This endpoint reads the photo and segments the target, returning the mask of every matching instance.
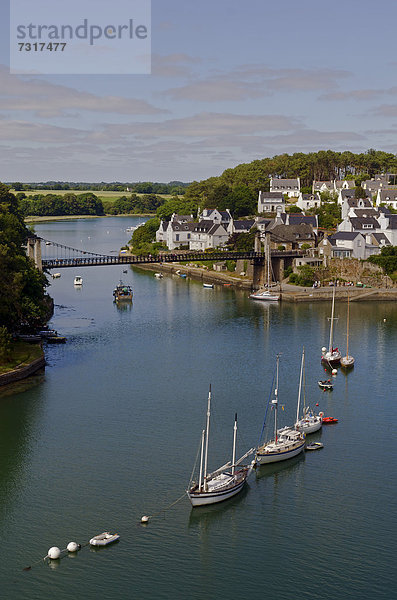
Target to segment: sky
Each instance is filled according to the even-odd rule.
[[[151,74],[10,75],[9,62],[9,14],[7,0],[0,0],[0,181],[144,181],[201,180],[243,163],[284,153],[317,151],[323,149],[359,152],[372,148],[396,153],[397,115],[397,47],[395,42],[396,0],[299,0],[245,0],[199,0],[152,0],[151,33],[152,62]],[[99,13],[103,2],[109,5],[109,0],[96,0]]]

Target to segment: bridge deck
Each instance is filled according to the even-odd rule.
[[[184,262],[222,261],[227,260],[249,260],[255,263],[262,263],[266,257],[265,253],[253,252],[242,252],[220,251],[208,253],[203,252],[191,253],[193,252],[173,254],[171,253],[155,255],[148,254],[139,256],[133,255],[107,256],[108,255],[94,255],[82,257],[70,258],[42,259],[43,268],[49,269],[73,267],[116,265],[125,264],[135,264]],[[303,255],[303,251],[271,251],[271,258],[286,258],[299,257]]]

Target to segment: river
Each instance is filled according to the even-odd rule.
[[[199,282],[167,275],[157,280],[151,272],[128,267],[126,275],[120,266],[61,269],[61,279],[51,280],[49,291],[55,302],[55,314],[50,324],[68,339],[64,346],[47,346],[45,376],[0,395],[0,534],[2,543],[1,592],[5,600],[68,598],[198,599],[303,599],[340,600],[347,598],[389,600],[397,595],[394,548],[396,528],[396,478],[397,438],[393,424],[397,414],[394,362],[397,348],[397,306],[393,303],[351,303],[349,349],[357,361],[353,372],[336,375],[334,392],[321,392],[316,381],[325,375],[320,362],[321,347],[328,342],[329,303],[263,304],[248,300],[247,293],[219,286],[206,290]],[[302,345],[306,354],[306,397],[311,405],[340,420],[311,437],[323,441],[324,449],[254,471],[243,493],[222,504],[192,510],[187,497],[161,513],[184,493],[190,477],[203,428],[209,383],[214,391],[208,466],[214,468],[230,459],[234,413],[239,413],[239,454],[258,443],[278,351],[280,358],[280,425],[292,424],[295,416]],[[39,236],[74,247],[105,253],[116,252],[130,238],[125,229],[139,220],[129,217],[39,223],[34,229]],[[86,546],[76,555],[49,564],[42,560],[51,546],[63,548],[72,540],[83,544],[103,530],[118,530],[121,542],[97,551]],[[121,278],[134,288],[133,304],[118,308],[112,301],[112,290]],[[343,351],[346,345],[346,304],[337,305],[336,342]],[[156,515],[146,527],[139,524],[142,515]],[[74,275],[83,275],[82,289],[73,286]]]

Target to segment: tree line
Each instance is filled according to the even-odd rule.
[[[157,194],[183,195],[189,183],[178,181],[172,181],[168,183],[154,182],[113,182],[109,183],[103,182],[73,182],[51,181],[45,182],[32,182],[28,183],[14,182],[9,184],[15,192],[23,191],[42,190],[56,190],[95,191],[109,191],[128,192],[148,194],[152,193]]]
[[[1,336],[3,340],[6,329],[10,334],[25,328],[26,329],[36,328],[44,324],[49,316],[49,300],[45,293],[45,289],[48,284],[45,275],[36,269],[35,265],[27,256],[24,248],[29,232],[24,223],[22,214],[19,209],[17,198],[11,193],[6,185],[0,183],[0,322]]]

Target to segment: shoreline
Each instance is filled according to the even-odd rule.
[[[6,386],[19,381],[25,379],[34,374],[41,369],[45,367],[46,362],[44,352],[42,349],[42,355],[38,358],[34,359],[28,363],[22,363],[18,365],[11,370],[7,371],[6,373],[0,374],[0,387]]]
[[[177,270],[194,280],[228,286],[251,291],[253,287],[253,280],[246,278],[239,278],[222,272],[210,271],[177,263],[167,263],[159,264],[133,265],[134,268],[155,272],[160,272],[175,275]],[[389,301],[393,302],[397,301],[397,288],[360,288],[344,286],[335,286],[335,298],[341,302],[347,302],[349,296],[350,302],[371,301]],[[301,302],[327,302],[331,301],[333,292],[333,286],[318,288],[312,288],[296,286],[286,283],[281,283],[281,290],[279,284],[274,288],[281,293],[281,301],[296,303]]]

